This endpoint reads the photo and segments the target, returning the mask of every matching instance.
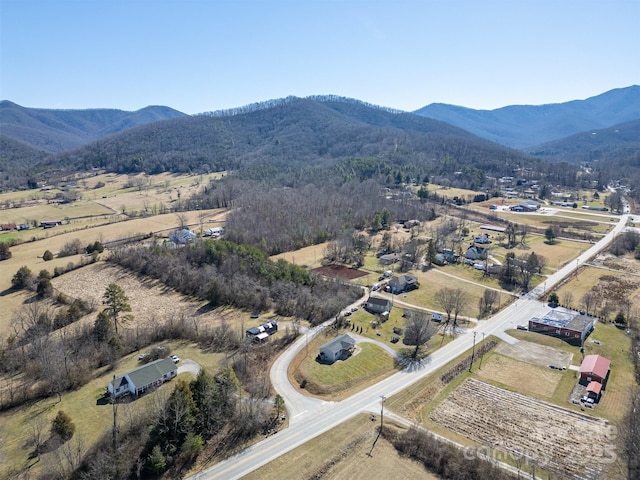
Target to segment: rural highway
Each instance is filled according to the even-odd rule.
[[[433,353],[419,364],[415,364],[340,402],[328,402],[301,394],[290,384],[287,373],[288,366],[298,353],[304,349],[313,336],[319,333],[326,325],[311,329],[300,338],[276,360],[271,370],[271,381],[276,391],[284,398],[289,414],[289,427],[284,429],[234,456],[200,472],[189,478],[196,479],[238,479],[336,426],[361,412],[380,412],[381,398],[393,395],[442,367],[447,363],[473,347],[474,333],[478,343],[484,336],[499,335],[506,330],[515,328],[518,324],[525,323],[532,317],[543,316],[550,308],[537,300],[545,291],[550,289],[606,247],[626,226],[629,215],[622,215],[614,229],[576,259],[570,262],[540,285],[489,319],[481,322],[474,328]],[[308,355],[316,355],[310,351]]]

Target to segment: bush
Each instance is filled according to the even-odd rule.
[[[101,242],[97,241],[96,240],[93,244],[89,244],[85,249],[86,253],[88,254],[97,253],[101,253],[104,251],[104,247]]]
[[[52,434],[59,436],[64,442],[70,440],[75,432],[75,425],[71,419],[71,417],[64,412],[65,411],[60,410],[52,422],[51,429]]]
[[[64,257],[78,254],[83,252],[83,248],[79,239],[76,239],[66,243],[62,248],[58,254],[58,257]]]
[[[12,256],[12,254],[7,243],[3,242],[0,242],[0,261],[10,259]]]
[[[13,288],[17,289],[32,288],[34,283],[33,275],[30,269],[26,266],[22,266],[16,273],[13,277],[11,281]]]
[[[53,253],[49,250],[46,250],[43,255],[43,260],[45,261],[49,261],[53,259],[54,257]]]

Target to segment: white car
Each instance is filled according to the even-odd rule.
[[[171,355],[170,358],[173,362],[177,364],[180,360],[180,358],[176,355]]]
[[[147,353],[143,353],[138,356],[138,360],[141,361],[145,359],[149,354]]]

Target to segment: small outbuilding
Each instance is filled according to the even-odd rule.
[[[356,344],[355,340],[347,334],[344,334],[337,337],[320,347],[318,357],[321,362],[333,363],[338,360],[347,358],[352,355]]]
[[[586,389],[587,397],[594,399],[595,402],[598,402],[601,396],[602,384],[598,382],[594,381],[593,381],[588,384]]]

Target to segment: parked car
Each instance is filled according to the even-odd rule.
[[[147,353],[143,353],[138,356],[138,360],[141,361],[148,357],[149,354]]]
[[[176,355],[171,355],[170,358],[176,365],[180,360],[180,358]]]
[[[250,317],[250,318],[255,319],[259,318],[260,315],[259,312],[253,312]]]
[[[522,330],[527,331],[528,329],[528,327],[524,325],[519,325],[516,327],[518,330]]]

